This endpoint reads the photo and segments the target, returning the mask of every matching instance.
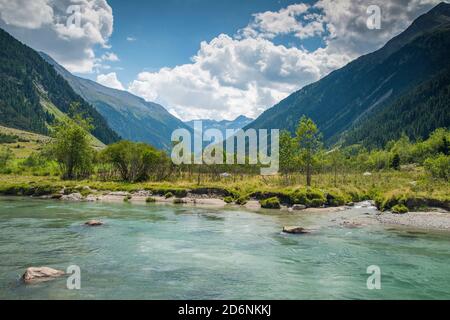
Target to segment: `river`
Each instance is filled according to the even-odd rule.
[[[351,229],[334,224],[332,214],[308,214],[273,211],[251,212],[236,208],[218,209],[155,204],[101,203],[85,203],[2,197],[0,201],[0,298],[5,299],[422,299],[450,299],[450,235],[446,233],[399,229],[377,225]],[[20,277],[28,266],[48,266],[63,270],[72,265],[80,266],[81,273],[81,290],[68,290],[66,284],[66,278],[30,285],[23,284]],[[368,290],[367,285],[367,266],[377,265],[381,271],[381,290]],[[284,225],[300,225],[316,231],[306,235],[288,235],[281,232]],[[374,209],[355,208],[345,211],[346,215],[376,214]],[[87,227],[82,224],[89,219],[101,219],[106,225],[99,227]]]

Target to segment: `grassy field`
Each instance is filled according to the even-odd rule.
[[[13,153],[15,159],[24,159],[28,157],[32,154],[41,151],[45,144],[49,142],[52,139],[50,137],[34,133],[16,129],[0,126],[0,134],[8,135],[17,137],[16,142],[10,143],[0,143],[0,147],[5,147],[10,149]],[[91,135],[91,142],[93,147],[97,150],[104,149],[105,145],[97,139]]]
[[[13,153],[15,158],[22,159],[26,158],[32,154],[41,150],[45,143],[51,140],[49,137],[42,135],[29,132],[11,128],[0,126],[0,134],[3,134],[12,136],[16,136],[19,138],[17,142],[11,143],[0,143],[0,146],[4,147],[8,147]]]

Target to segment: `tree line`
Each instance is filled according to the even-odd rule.
[[[33,154],[22,162],[24,166],[42,166],[49,162],[57,165],[58,171],[63,179],[87,179],[94,175],[98,180],[113,181],[117,180],[131,182],[171,180],[193,178],[200,184],[205,176],[211,179],[232,178],[259,175],[259,166],[246,164],[236,165],[221,164],[217,165],[173,164],[169,156],[164,152],[144,143],[125,141],[121,141],[111,144],[100,150],[95,150],[92,144],[92,136],[88,133],[93,130],[92,121],[74,112],[71,118],[61,120],[51,129],[53,140],[38,154]],[[300,174],[305,177],[304,185],[311,186],[315,174],[327,173],[334,176],[334,184],[337,185],[339,176],[357,172],[396,170],[416,165],[425,168],[431,178],[450,180],[450,131],[444,128],[438,129],[426,140],[413,142],[404,134],[400,139],[388,142],[384,148],[368,150],[364,145],[358,144],[343,147],[338,144],[326,149],[322,141],[322,136],[314,122],[305,116],[300,119],[294,135],[287,131],[282,131],[280,135],[280,175],[288,185]],[[0,171],[6,167],[13,157],[10,150],[3,148],[0,151]]]

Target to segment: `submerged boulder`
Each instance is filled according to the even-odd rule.
[[[357,228],[362,227],[362,224],[356,222],[350,221],[343,221],[341,224],[342,227],[349,228]]]
[[[297,226],[286,226],[283,228],[283,232],[285,233],[294,234],[305,234],[309,233],[309,231],[301,227]]]
[[[37,282],[48,281],[56,278],[65,275],[65,272],[60,270],[53,269],[48,267],[29,267],[23,275],[22,278],[24,282],[28,284]]]
[[[91,220],[89,221],[88,221],[84,224],[87,226],[95,227],[96,226],[102,226],[104,223],[98,220]]]

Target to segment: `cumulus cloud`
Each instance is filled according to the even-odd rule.
[[[156,72],[142,72],[130,86],[130,91],[150,101],[157,101],[172,108],[173,112],[184,118],[213,117],[234,118],[238,115],[244,114],[250,117],[254,117],[302,85],[318,80],[321,75],[340,66],[344,62],[339,55],[328,55],[322,50],[317,50],[313,54],[297,48],[287,48],[281,45],[275,45],[270,40],[249,38],[238,40],[223,34],[208,43],[202,42],[201,47],[191,64],[187,64],[172,68],[164,68]]]
[[[108,48],[108,42],[113,30],[113,18],[112,9],[105,0],[60,0],[56,1],[50,0],[13,0],[0,0],[0,27],[5,29],[19,39],[37,50],[44,51],[49,54],[70,71],[83,73],[92,72],[97,62],[94,50],[96,46]]]
[[[254,14],[252,21],[233,36],[221,34],[209,42],[202,42],[199,50],[190,63],[170,68],[163,68],[156,72],[141,72],[129,87],[129,91],[151,101],[156,101],[168,107],[172,113],[186,120],[197,118],[231,119],[242,114],[252,117],[256,117],[265,110],[301,87],[315,81],[359,56],[378,49],[391,38],[406,28],[413,20],[436,4],[440,0],[403,0],[399,1],[371,0],[319,0],[312,5],[302,4],[291,5],[276,12],[271,11]],[[324,45],[311,50],[305,49],[302,45],[295,47],[274,44],[274,38],[287,35],[295,36],[300,41],[312,38],[321,40]],[[380,6],[382,13],[382,30],[368,30],[366,22],[368,18],[367,7],[374,4]]]
[[[11,25],[29,29],[34,29],[39,28],[43,25],[52,23],[53,19],[53,8],[49,5],[47,0],[34,0],[36,1],[18,0],[13,1],[7,0],[0,0],[0,17],[7,25]]]
[[[253,14],[253,21],[246,27],[239,31],[238,38],[255,37],[259,37],[272,39],[279,35],[292,34],[302,39],[321,34],[326,31],[319,15],[310,14],[311,6],[306,4],[300,3],[302,4],[294,4],[282,9],[277,12],[268,11],[261,13]]]
[[[339,0],[338,2],[331,0],[319,0],[314,7],[321,11],[322,18],[330,34],[325,38],[329,52],[340,52],[344,51],[353,58],[370,52],[379,48],[393,37],[399,34],[411,24],[414,19],[426,12],[442,0],[393,0],[389,1],[383,0]],[[372,5],[377,5],[381,10],[381,29],[377,30],[372,30],[367,27],[367,18],[368,20],[367,8]]]
[[[121,60],[119,58],[116,54],[112,52],[106,52],[106,53],[102,55],[101,59],[104,61],[116,62]]]
[[[118,80],[117,75],[115,72],[111,72],[113,73],[105,74],[99,74],[97,77],[97,82],[102,85],[115,89],[121,90],[125,90],[121,82]]]

